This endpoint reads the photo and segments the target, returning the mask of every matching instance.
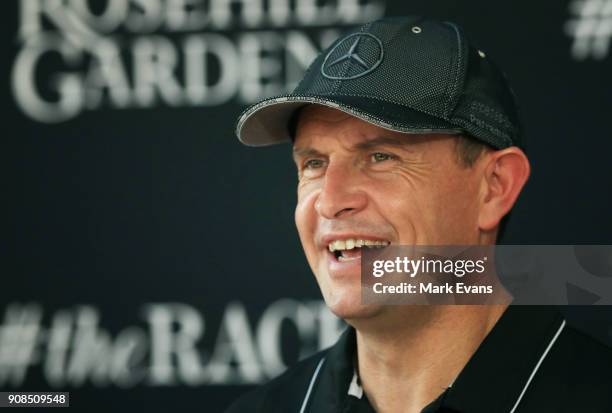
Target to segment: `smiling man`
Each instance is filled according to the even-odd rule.
[[[495,297],[496,305],[387,305],[363,304],[361,292],[361,249],[394,245],[495,245],[501,223],[516,201],[531,171],[523,149],[514,98],[502,74],[483,52],[472,47],[457,25],[416,17],[406,17],[374,21],[337,40],[314,61],[293,94],[265,100],[246,110],[238,121],[237,135],[244,144],[256,146],[292,140],[299,181],[295,219],[304,252],[330,310],[350,325],[334,346],[299,363],[280,377],[240,399],[230,408],[230,412],[456,412],[471,413],[478,412],[611,411],[610,385],[611,356],[606,348],[568,327],[555,309],[509,306],[512,297],[502,288]]]

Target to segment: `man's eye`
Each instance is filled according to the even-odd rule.
[[[371,161],[374,162],[380,162],[388,160],[394,159],[394,156],[390,154],[378,152],[377,153],[373,153],[371,156]]]
[[[311,159],[304,162],[304,168],[307,169],[315,169],[319,168],[323,166],[323,160],[317,159]]]

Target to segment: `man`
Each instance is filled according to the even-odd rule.
[[[237,134],[242,143],[256,146],[291,140],[299,179],[295,219],[305,254],[329,308],[350,325],[336,345],[299,363],[278,378],[238,400],[229,412],[488,412],[612,412],[612,359],[609,350],[571,329],[554,309],[507,306],[512,299],[503,289],[496,298],[497,305],[415,305],[393,306],[361,303],[361,248],[371,245],[490,245],[496,242],[501,222],[511,209],[529,176],[530,166],[521,144],[521,133],[514,98],[503,77],[484,52],[474,49],[456,25],[413,16],[374,21],[337,40],[314,61],[295,91],[289,95],[265,100],[246,110],[238,121]]]

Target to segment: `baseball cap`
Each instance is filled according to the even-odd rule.
[[[521,130],[515,98],[503,74],[485,53],[473,47],[458,25],[417,16],[382,18],[366,24],[340,37],[316,57],[295,89],[289,94],[264,99],[246,109],[239,117],[236,128],[236,135],[241,142],[250,146],[263,146],[292,140],[292,125],[297,110],[309,104],[321,105],[337,109],[383,128],[399,132],[418,134],[436,133],[465,134],[498,149],[521,145]]]

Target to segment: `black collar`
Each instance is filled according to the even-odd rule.
[[[531,377],[564,326],[563,318],[555,307],[543,307],[510,306],[505,312],[456,379],[452,386],[437,400],[425,409],[424,412],[452,412],[473,413],[510,412],[528,386]],[[354,328],[349,327],[327,354],[313,397],[311,411],[358,412],[372,412],[364,393],[363,401],[348,395],[348,388],[353,377],[356,340]]]
[[[325,357],[324,363],[322,367],[321,378],[317,386],[317,390],[315,400],[312,407],[309,411],[316,412],[324,412],[328,411],[339,412],[344,412],[348,410],[347,405],[352,402],[351,398],[348,394],[348,390],[354,373],[354,360],[356,349],[356,339],[355,330],[349,326],[342,334],[337,342],[329,351]]]
[[[563,318],[555,307],[510,306],[505,312],[462,371],[444,399],[443,406],[451,410],[470,413],[511,412],[529,383],[530,379],[565,325]]]

